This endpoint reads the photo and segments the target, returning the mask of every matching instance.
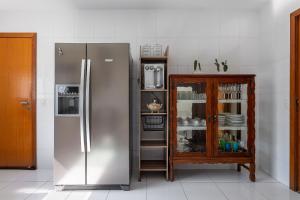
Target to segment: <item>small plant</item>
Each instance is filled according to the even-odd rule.
[[[199,61],[195,60],[194,61],[194,71],[198,70],[197,69],[197,62]]]
[[[223,67],[223,71],[226,72],[228,71],[228,67],[227,60],[223,61],[225,62],[221,62],[221,63]],[[214,63],[217,67],[217,71],[220,72],[220,62],[219,64],[218,59],[215,59],[215,63]]]
[[[227,60],[224,61],[226,62],[222,62],[224,72],[228,71],[228,69]]]
[[[200,72],[202,69],[201,68],[201,64],[202,63],[198,62],[198,60],[194,60],[194,71],[197,71],[197,65]]]
[[[217,59],[215,59],[215,63],[214,63],[217,67],[217,71],[220,72],[220,65]]]

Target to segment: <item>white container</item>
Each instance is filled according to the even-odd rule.
[[[154,44],[151,46],[152,56],[162,56],[162,45],[158,44]]]
[[[148,45],[150,44],[146,44],[142,46],[141,51],[141,55],[146,57],[151,56],[161,56],[163,55],[162,50],[162,45],[160,44],[156,44]]]
[[[141,49],[141,52],[142,56],[147,56],[145,57],[150,56],[152,55],[151,46],[152,45],[145,44],[147,45],[143,45]]]

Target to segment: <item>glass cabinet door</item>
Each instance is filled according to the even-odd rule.
[[[216,141],[217,155],[219,155],[231,153],[235,154],[244,153],[248,153],[248,128],[247,124],[248,102],[248,83],[228,83],[224,82],[217,85],[218,89],[217,96],[217,115],[215,119],[217,125],[216,132]]]
[[[177,133],[176,137],[177,141],[176,148],[177,153],[186,153],[190,152],[201,153],[205,154],[207,150],[207,101],[207,85],[204,81],[204,83],[182,83],[176,85],[177,97],[176,107],[177,115]]]

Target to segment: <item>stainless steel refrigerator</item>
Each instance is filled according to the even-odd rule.
[[[57,43],[55,46],[55,81],[54,152],[54,184],[62,189],[84,188],[91,189],[102,188],[106,186],[121,186],[122,189],[129,190],[130,180],[130,65],[131,61],[129,44],[122,43],[114,44],[85,44]]]

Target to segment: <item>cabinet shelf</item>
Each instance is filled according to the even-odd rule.
[[[167,169],[166,160],[141,160],[140,172],[141,171],[167,171]]]
[[[166,92],[169,90],[163,89],[142,89],[141,92]]]
[[[203,103],[203,104],[207,102],[206,100],[177,100],[177,103]]]
[[[247,130],[247,127],[245,126],[221,126],[217,129],[222,130],[234,130],[232,131],[237,130]]]
[[[201,130],[207,130],[207,127],[201,127],[187,126],[177,126],[177,131],[186,131]]]
[[[142,116],[152,116],[163,115],[167,115],[167,113],[141,113]]]
[[[141,142],[141,147],[144,148],[166,148],[167,146],[166,141],[164,140],[149,140],[145,141],[146,140],[142,141]]]
[[[141,62],[146,61],[167,61],[168,57],[169,56],[143,56],[139,59],[141,59]]]
[[[60,98],[79,98],[79,95],[66,95],[64,96],[57,96]]]
[[[240,103],[247,102],[247,99],[219,99],[218,102],[221,103]]]

